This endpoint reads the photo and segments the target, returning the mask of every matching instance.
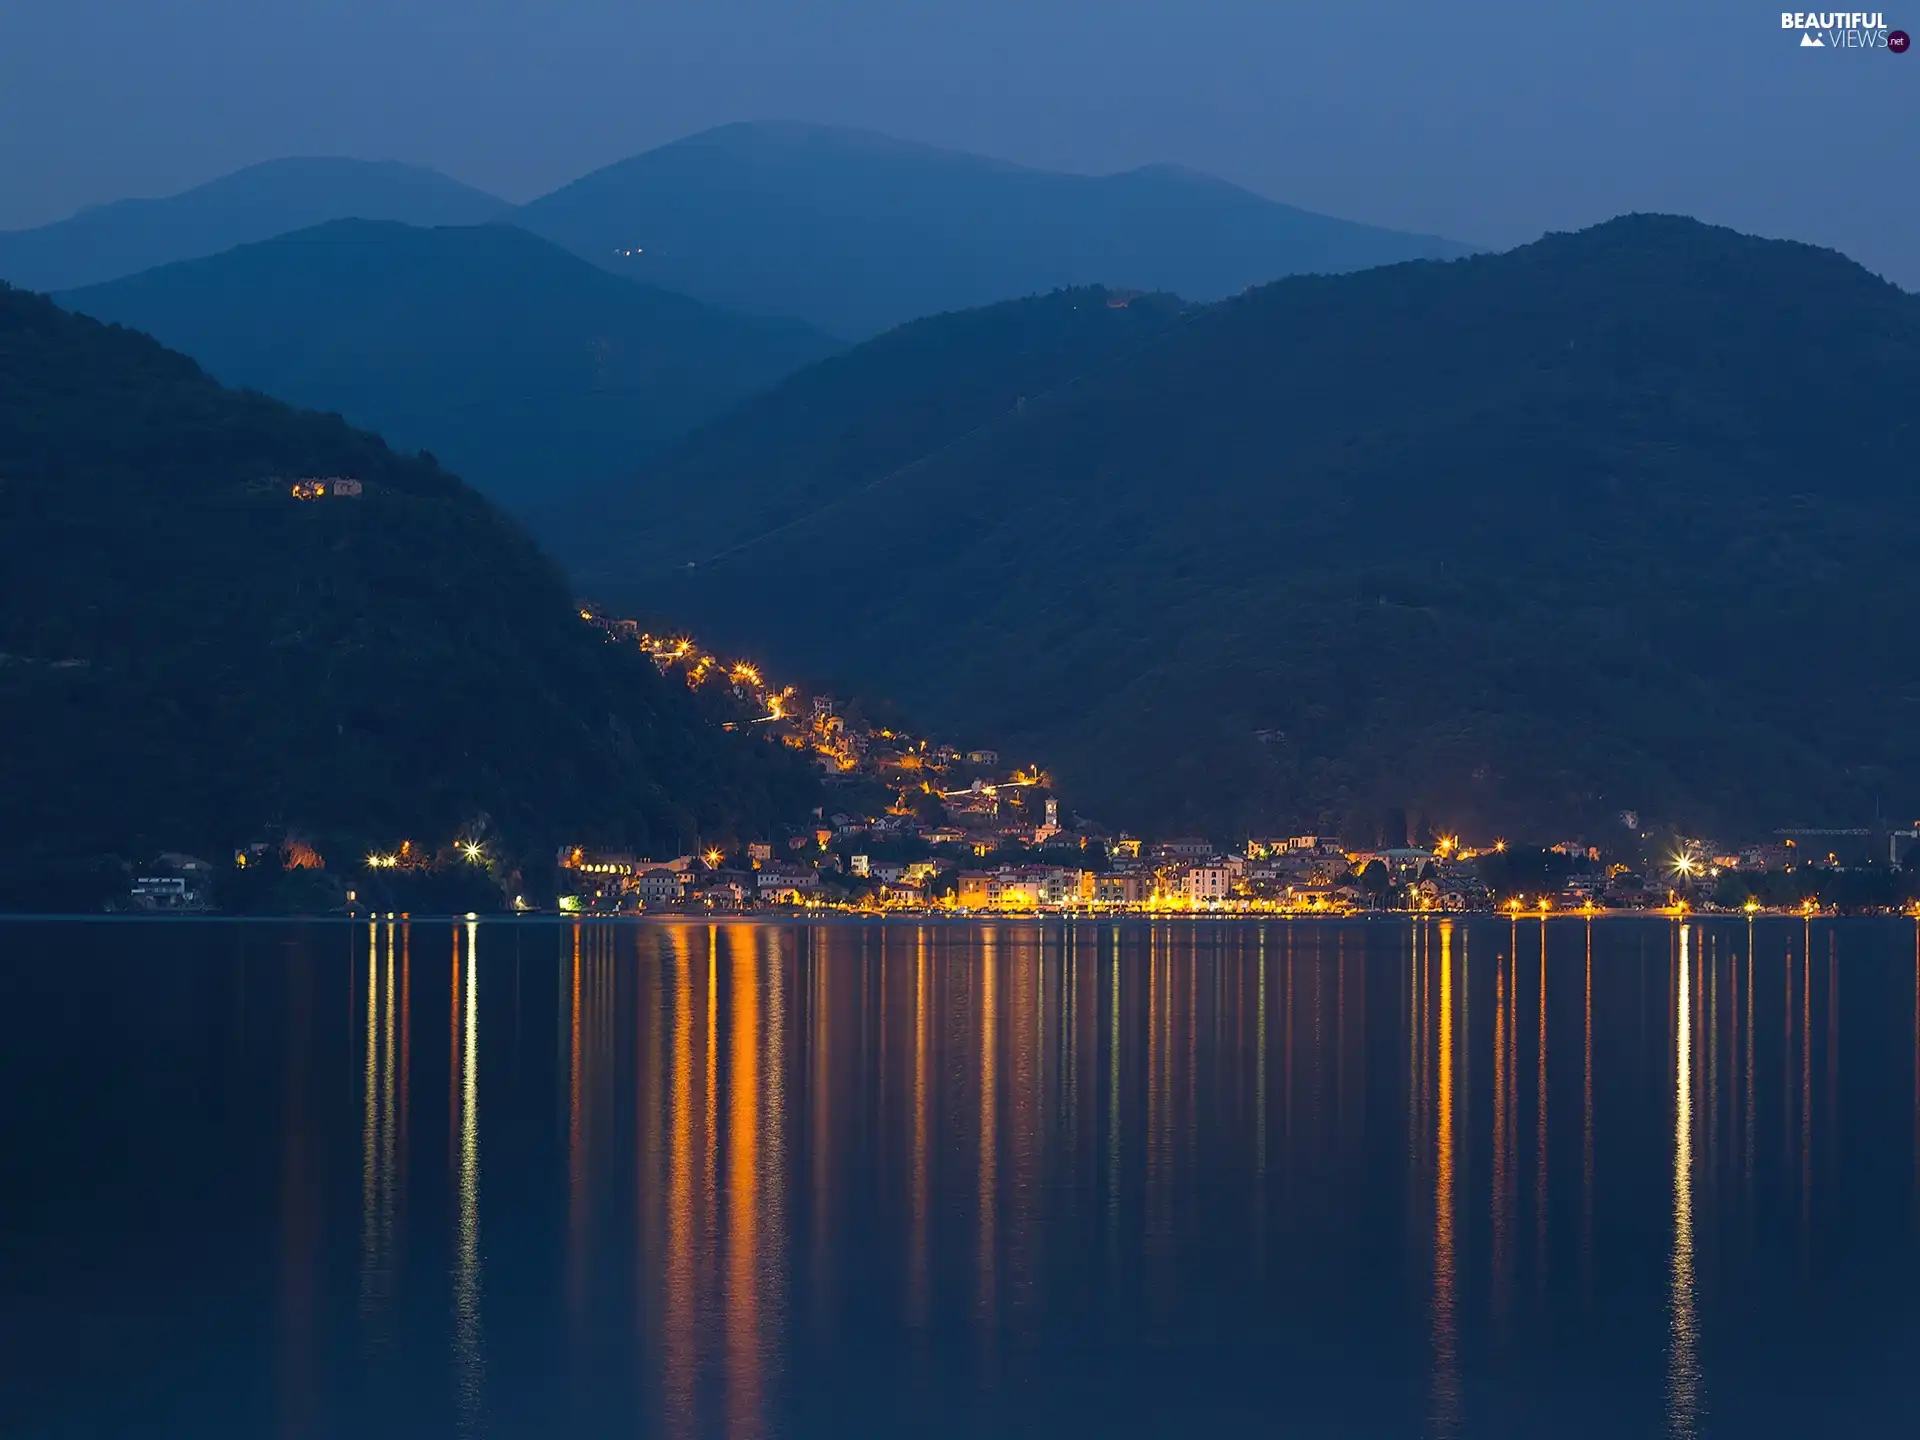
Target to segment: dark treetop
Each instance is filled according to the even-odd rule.
[[[0,750],[0,855],[8,864],[171,849],[214,855],[273,826],[299,827],[327,848],[401,839],[441,843],[481,813],[519,853],[535,854],[564,838],[661,847],[690,842],[695,831],[745,833],[812,804],[811,785],[768,747],[719,731],[696,698],[581,625],[562,578],[522,532],[431,459],[404,457],[339,420],[222,388],[190,362],[141,335],[66,314],[45,299],[0,287],[0,727],[9,739]],[[359,478],[362,495],[295,500],[291,482],[302,476]]]

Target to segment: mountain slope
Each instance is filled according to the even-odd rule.
[[[830,507],[849,504],[900,467],[913,465],[1176,325],[1186,308],[1171,296],[1130,296],[1094,287],[1061,292],[918,320],[807,368],[724,414],[638,474],[573,496],[553,534],[556,547],[589,592],[621,589],[643,576],[708,561]]]
[[[792,668],[902,701],[927,724],[1048,759],[1080,802],[1117,822],[1230,828],[1340,823],[1364,837],[1381,814],[1403,807],[1450,825],[1599,828],[1627,808],[1701,827],[1857,823],[1876,803],[1895,816],[1920,810],[1920,774],[1906,739],[1920,719],[1920,665],[1907,638],[1920,590],[1910,558],[1920,537],[1911,395],[1920,392],[1920,303],[1834,253],[1640,215],[1496,255],[1281,282],[1211,309],[835,510],[690,572],[634,579],[632,599],[681,617],[721,645],[744,633]]]
[[[503,226],[412,228],[392,222],[338,221],[57,297],[68,308],[145,331],[193,357],[220,379],[313,408],[335,411],[404,449],[425,448],[503,504],[528,508],[553,491],[624,472],[724,406],[833,349],[831,341],[798,323],[743,317],[609,274],[521,230]]]
[[[513,221],[605,266],[701,298],[763,313],[795,315],[833,334],[862,339],[914,318],[1067,286],[1101,283],[1167,291],[1207,301],[1292,272],[1346,270],[1411,258],[1464,253],[1454,242],[1359,225],[1277,204],[1220,181],[1164,166],[1099,177],[1051,173],[861,132],[786,123],[723,126],[608,166],[518,210]]]
[[[537,857],[567,838],[678,848],[702,833],[750,831],[812,803],[813,786],[769,747],[721,733],[693,696],[580,624],[563,580],[526,537],[456,478],[327,417],[225,389],[146,337],[64,313],[44,298],[0,287],[0,726],[9,739],[0,750],[0,870],[78,856],[181,850],[214,856],[276,824],[300,827],[327,849],[412,840],[443,844],[482,813],[517,854]],[[363,480],[362,495],[296,500],[292,478],[345,475]]]
[[[27,230],[0,233],[0,278],[21,288],[48,291],[85,286],[181,260],[214,253],[334,219],[354,217],[422,225],[472,225],[495,218],[508,208],[502,201],[426,168],[396,163],[317,157],[284,159],[258,164],[167,198],[126,200],[89,208],[65,220]]]

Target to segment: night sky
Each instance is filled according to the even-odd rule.
[[[1499,246],[1639,208],[1678,211],[1756,232],[1834,245],[1911,288],[1920,288],[1920,55],[1800,50],[1775,9],[1755,3],[1529,5],[1392,0],[1357,5],[1205,0],[703,0],[698,5],[622,0],[61,0],[0,5],[0,227],[34,225],[114,197],[168,193],[255,161],[291,154],[338,154],[421,162],[513,200],[525,200],[594,167],[711,125],[742,119],[790,118],[853,125],[1048,167],[1100,171],[1159,161],[1184,162],[1302,207]],[[1889,24],[1920,32],[1920,0],[1908,15],[1894,6]]]

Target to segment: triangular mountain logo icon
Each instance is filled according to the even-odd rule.
[[[1823,40],[1808,32],[1803,32],[1802,38],[1800,42],[1800,48],[1825,48]]]

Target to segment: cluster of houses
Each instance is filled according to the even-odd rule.
[[[335,476],[331,477],[305,477],[291,481],[289,486],[291,497],[297,500],[316,500],[331,496],[337,498],[350,498],[362,496],[364,483],[358,478]]]
[[[829,847],[859,828],[837,815],[843,826],[822,825],[813,835],[795,837],[784,855],[762,842],[730,861],[716,852],[658,861],[573,847],[558,857],[569,890],[560,900],[563,910],[592,913],[785,906],[993,913],[1100,911],[1260,911],[1341,913],[1366,908],[1390,890],[1406,908],[1458,911],[1492,908],[1473,865],[1474,855],[1411,849],[1348,851],[1329,838],[1310,835],[1251,841],[1242,852],[1224,853],[1202,838],[1181,838],[1148,846],[1129,836],[1079,847],[1089,863],[1062,863],[1045,850],[989,868],[970,867],[971,849],[944,855],[930,839],[927,859],[893,860]],[[1040,828],[1058,829],[1056,812]]]

